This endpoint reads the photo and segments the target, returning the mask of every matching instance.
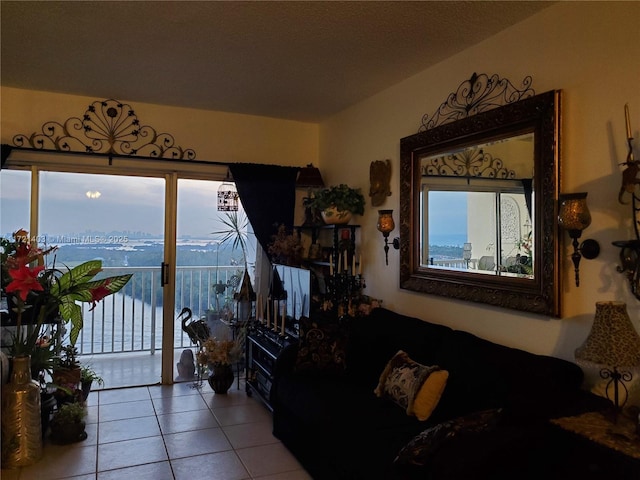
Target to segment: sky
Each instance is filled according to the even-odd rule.
[[[95,175],[54,172],[40,172],[40,231],[56,235],[94,231],[102,232],[119,231],[144,232],[160,238],[163,234],[165,204],[164,195],[165,180],[161,178],[129,177],[110,175]],[[225,228],[217,220],[220,214],[217,210],[217,190],[220,182],[179,179],[178,190],[178,235],[207,238],[215,231]],[[5,234],[29,226],[29,171],[1,170],[0,175],[0,233]],[[97,198],[89,198],[86,192],[101,192]]]

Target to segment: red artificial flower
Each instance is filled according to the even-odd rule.
[[[19,268],[15,269],[9,270],[9,274],[13,280],[13,281],[8,284],[5,290],[9,293],[17,291],[20,298],[24,301],[26,301],[28,293],[32,291],[43,291],[43,286],[39,283],[37,278],[39,274],[44,268],[44,266],[39,266],[32,268],[22,264]]]
[[[97,306],[97,302],[101,301],[104,298],[112,293],[107,287],[110,283],[110,279],[106,279],[104,284],[90,290],[92,298],[91,299],[92,305],[89,311],[92,311]]]

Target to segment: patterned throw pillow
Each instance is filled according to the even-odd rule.
[[[501,409],[490,409],[477,412],[448,421],[443,422],[425,430],[419,434],[400,450],[394,461],[397,464],[422,466],[427,464],[446,443],[454,442],[458,439],[465,438],[490,430],[496,426]]]
[[[346,329],[336,320],[312,320],[303,316],[300,320],[300,339],[294,371],[298,372],[305,371],[310,371],[326,373],[344,373],[346,366],[346,356],[347,336]]]
[[[439,366],[425,366],[411,359],[406,352],[399,350],[388,362],[380,377],[379,382],[374,392],[379,397],[387,397],[404,409],[408,415],[415,415],[421,420],[427,419],[439,401],[447,381],[448,372],[441,370]]]

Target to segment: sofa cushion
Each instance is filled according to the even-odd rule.
[[[447,444],[453,444],[469,437],[496,428],[501,410],[496,408],[477,412],[451,420],[440,423],[423,431],[412,439],[400,451],[393,462],[400,464],[425,465],[431,461],[441,448]]]
[[[303,316],[300,320],[300,339],[294,371],[298,372],[302,371],[320,373],[339,374],[344,373],[346,366],[347,332],[344,326],[339,321],[324,319],[312,320]]]
[[[379,397],[388,398],[404,409],[408,415],[414,415],[421,420],[427,419],[439,401],[446,382],[446,375],[437,375],[440,370],[440,366],[425,366],[411,359],[406,352],[399,350],[389,361],[380,376],[379,382],[374,392]],[[416,410],[416,398],[418,401]]]
[[[396,313],[381,307],[373,310],[368,317],[354,318],[349,325],[349,340],[347,356],[347,371],[353,380],[374,389],[378,382],[380,374],[391,357],[399,350],[403,350],[414,360],[425,365],[433,365],[437,363],[435,353],[440,349],[439,345],[443,337],[453,330],[449,327],[431,323]]]

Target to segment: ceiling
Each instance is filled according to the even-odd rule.
[[[1,84],[5,86],[89,96],[240,113],[312,122],[320,121],[443,60],[524,19],[553,3],[532,1],[404,1],[308,2],[182,1],[25,2],[1,0]]]

